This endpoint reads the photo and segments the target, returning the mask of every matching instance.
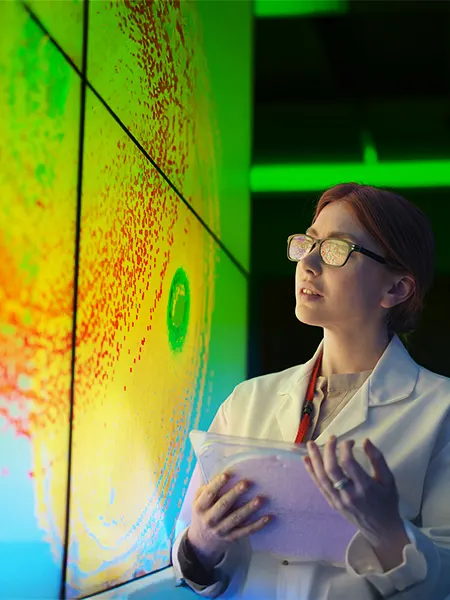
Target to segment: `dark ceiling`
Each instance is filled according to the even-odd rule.
[[[450,1],[374,1],[350,0],[345,14],[283,18],[259,18],[255,20],[254,117],[253,164],[363,161],[364,136],[368,136],[376,149],[379,161],[392,160],[450,158]],[[285,260],[285,240],[287,235],[306,228],[312,216],[314,203],[320,193],[312,192],[283,194],[271,193],[253,194],[252,271],[255,276],[288,276],[293,267]],[[450,215],[450,188],[421,188],[398,190],[425,211],[431,220],[436,236],[439,272],[450,273],[450,249],[448,243]]]
[[[258,18],[255,22],[254,138],[253,163],[362,160],[362,135],[368,132],[376,148],[380,160],[416,158],[450,158],[450,1],[355,1],[349,0],[346,14],[281,18]]]

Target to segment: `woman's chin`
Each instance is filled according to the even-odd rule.
[[[307,325],[316,326],[323,326],[322,320],[317,314],[313,314],[313,311],[309,310],[303,306],[297,303],[295,310],[295,315],[298,320],[302,323]]]

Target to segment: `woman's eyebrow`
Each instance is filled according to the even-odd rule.
[[[339,238],[348,239],[359,245],[361,245],[357,238],[353,234],[345,232],[339,231],[331,231],[322,239],[333,238]],[[307,236],[308,235],[317,236],[316,230],[312,227],[306,231]]]

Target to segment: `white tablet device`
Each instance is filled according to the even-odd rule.
[[[190,437],[201,470],[206,483],[225,470],[233,474],[223,490],[228,490],[243,478],[251,482],[248,492],[242,495],[236,505],[240,506],[257,495],[266,499],[261,508],[251,516],[251,522],[268,513],[275,517],[265,528],[251,536],[252,550],[308,559],[344,563],[346,546],[358,529],[330,507],[304,467],[303,459],[307,454],[306,447],[301,445],[229,436],[193,430]],[[354,454],[359,463],[366,469],[367,457],[363,451],[356,447]]]

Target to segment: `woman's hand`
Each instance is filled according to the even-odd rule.
[[[262,506],[263,498],[257,497],[239,508],[232,510],[233,506],[240,496],[248,490],[250,483],[246,481],[240,481],[231,489],[224,493],[220,491],[230,479],[230,474],[222,474],[213,479],[210,483],[199,488],[195,497],[192,508],[192,521],[187,534],[188,540],[199,559],[206,567],[212,567],[219,561],[229,543],[247,536],[263,528],[270,520],[270,516],[264,516],[252,523],[243,524],[248,518]]]
[[[344,441],[340,446],[340,465],[336,454],[337,440],[333,435],[325,445],[322,458],[320,451],[314,442],[308,442],[307,446],[309,457],[304,459],[305,467],[331,507],[337,510],[349,521],[358,527],[361,533],[372,546],[385,570],[390,570],[402,562],[403,549],[409,542],[399,511],[399,498],[394,476],[388,466],[382,453],[367,439],[363,447],[373,467],[374,473],[373,478],[361,467],[354,457],[352,451],[354,440]],[[344,488],[339,490],[332,485],[345,478],[351,480]]]

